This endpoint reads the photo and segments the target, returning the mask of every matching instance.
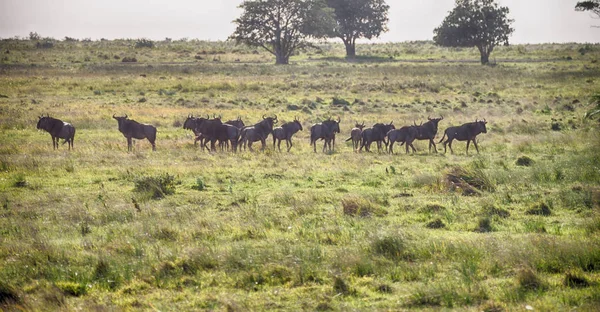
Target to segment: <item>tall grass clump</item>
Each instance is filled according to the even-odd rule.
[[[167,173],[160,175],[140,177],[134,180],[135,187],[134,191],[138,192],[142,194],[150,196],[153,199],[159,199],[164,197],[175,193],[175,185],[177,184],[176,180],[174,176]]]
[[[383,216],[387,215],[387,211],[382,208],[375,205],[370,201],[362,197],[352,196],[342,199],[343,212],[345,215],[354,216],[366,217],[373,216]]]

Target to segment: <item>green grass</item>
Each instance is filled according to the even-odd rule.
[[[231,310],[424,310],[447,309],[496,311],[521,309],[527,304],[538,310],[597,309],[600,304],[599,280],[600,258],[600,149],[597,122],[583,116],[597,106],[589,100],[600,88],[597,45],[526,45],[502,47],[493,53],[498,65],[480,67],[475,49],[443,49],[426,42],[358,46],[359,60],[346,62],[342,44],[326,44],[293,57],[291,66],[274,66],[270,54],[224,42],[155,42],[155,48],[135,48],[136,40],[85,42],[56,42],[53,48],[39,49],[30,41],[4,40],[0,42],[0,143],[0,309]],[[417,154],[355,153],[346,138],[356,122],[407,125],[442,115],[437,141],[446,127],[486,118],[489,132],[478,137],[481,154],[465,156],[465,142],[454,142],[455,154],[428,154],[426,141],[416,141]],[[259,121],[263,114],[277,114],[281,123],[299,117],[305,130],[296,134],[291,153],[278,153],[269,146],[265,152],[207,153],[194,146],[192,133],[181,129],[184,119],[189,115],[221,114],[225,120],[241,116],[247,125]],[[74,151],[52,150],[49,134],[35,130],[37,117],[46,113],[72,123],[77,129]],[[156,153],[147,141],[137,141],[130,153],[111,115],[127,114],[133,119],[159,127]],[[335,150],[332,154],[313,153],[309,143],[310,125],[332,116],[343,119]],[[121,64],[122,57],[136,57],[136,64]],[[552,130],[552,123],[560,123],[560,131]]]

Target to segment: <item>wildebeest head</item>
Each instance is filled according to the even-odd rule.
[[[190,130],[195,130],[197,126],[197,122],[196,124],[198,118],[194,117],[191,113],[186,119],[183,125],[183,129]]]
[[[118,117],[113,114],[113,118],[118,121],[119,130],[122,130],[122,128],[124,124],[128,119],[128,115],[126,113],[124,117]]]
[[[476,118],[475,124],[476,122],[477,130],[478,130],[482,133],[487,133],[487,131],[486,126],[487,122],[484,118],[484,120],[477,120]]]
[[[37,124],[36,127],[39,130],[45,130],[47,131],[52,127],[50,126],[52,118],[51,118],[48,113],[47,116],[43,116],[43,115],[38,117],[39,119]]]
[[[355,128],[357,128],[361,130],[364,129],[365,125],[364,121],[363,120],[362,124],[358,123],[355,123]]]
[[[340,129],[339,125],[341,121],[340,117],[339,116],[337,120],[332,120],[331,117],[329,119],[322,122],[323,125],[326,126],[330,133],[340,133]]]
[[[298,118],[296,116],[293,122],[296,124],[300,131],[303,131],[303,128]]]
[[[225,122],[225,124],[228,124],[233,126],[239,129],[241,129],[245,127],[245,125],[241,118],[241,117],[238,116],[238,118],[234,120],[230,120]]]
[[[258,128],[262,129],[262,131],[267,131],[265,132],[271,133],[273,129],[273,125],[277,123],[278,122],[277,115],[274,115],[274,117],[267,117],[264,115],[262,116],[263,120],[256,124],[255,127]]]

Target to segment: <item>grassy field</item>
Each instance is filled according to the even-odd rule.
[[[575,44],[518,45],[498,48],[491,57],[496,66],[480,66],[476,49],[442,49],[427,42],[363,45],[357,46],[358,60],[345,61],[343,44],[325,44],[292,57],[290,66],[275,66],[270,54],[224,42],[180,41],[156,42],[154,48],[135,48],[135,40],[80,42],[52,42],[52,47],[25,40],[1,40],[0,51],[0,310],[311,310],[425,310],[456,309],[472,311],[524,310],[528,305],[538,311],[597,311],[600,307],[600,139],[597,120],[585,119],[584,114],[598,106],[589,99],[600,91],[600,46]],[[481,153],[465,155],[465,142],[454,142],[455,154],[428,154],[426,141],[416,141],[417,154],[355,153],[346,139],[355,123],[393,122],[398,126],[424,121],[429,116],[443,116],[437,141],[446,127],[486,118],[489,132],[478,137]],[[221,114],[225,120],[241,116],[247,125],[259,121],[264,114],[277,114],[281,123],[299,117],[305,130],[296,135],[291,153],[274,151],[271,146],[264,152],[208,153],[193,145],[192,133],[181,128],[187,115]],[[44,113],[69,122],[76,126],[75,151],[53,150],[49,134],[35,130],[38,117]],[[138,141],[130,154],[112,114],[123,115],[158,127],[157,152],[152,152],[148,141]],[[314,153],[308,143],[310,125],[330,117],[343,119],[334,153]],[[124,57],[137,59],[136,63],[122,63]]]

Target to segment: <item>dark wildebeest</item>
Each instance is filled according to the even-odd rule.
[[[241,118],[241,117],[238,116],[238,118],[234,120],[230,120],[225,122],[225,124],[228,124],[234,126],[240,130],[245,127],[245,125]]]
[[[278,139],[277,147],[281,152],[280,145],[282,140],[286,140],[287,152],[291,151],[292,145],[292,136],[297,132],[303,130],[302,126],[300,122],[296,117],[294,121],[286,123],[279,127],[273,129],[273,149],[275,149],[275,144]]]
[[[206,147],[208,151],[208,149],[205,145],[208,140],[199,130],[199,123],[200,121],[198,117],[194,117],[193,115],[188,115],[183,125],[183,129],[190,130],[194,133],[195,141],[194,139],[194,144],[195,146],[198,141],[201,141],[201,147],[202,149]]]
[[[362,133],[362,144],[359,150],[361,152],[364,146],[366,151],[370,152],[370,147],[372,142],[377,142],[378,151],[380,151],[382,146],[381,143],[384,142],[387,148],[387,143],[385,140],[387,133],[391,130],[395,129],[393,121],[388,124],[378,123],[374,125],[370,128],[364,129]]]
[[[45,131],[51,134],[53,145],[53,150],[58,148],[59,139],[64,139],[63,144],[68,143],[69,150],[73,147],[73,143],[75,134],[75,130],[74,126],[69,123],[51,117],[49,115],[45,116],[40,116],[37,125],[37,129]]]
[[[263,114],[263,120],[259,122],[252,126],[249,126],[242,129],[240,138],[238,143],[242,143],[244,147],[247,145],[251,152],[253,151],[252,146],[253,142],[261,141],[262,145],[261,150],[264,150],[266,146],[266,139],[273,131],[273,125],[278,122],[277,116],[273,117],[265,117]]]
[[[401,129],[396,129],[390,130],[387,134],[388,139],[389,143],[389,153],[393,154],[393,146],[395,142],[402,142],[400,146],[402,146],[402,144],[406,144],[406,153],[409,154],[409,145],[412,149],[414,153],[416,150],[412,143],[418,137],[419,133],[419,126],[412,125],[414,126],[406,126],[399,128]]]
[[[337,121],[330,118],[326,120],[321,123],[314,124],[311,128],[311,144],[314,148],[314,152],[316,152],[316,141],[320,139],[324,139],[323,152],[325,152],[327,145],[331,153],[335,147],[335,133],[340,133],[339,125],[342,120],[338,117]],[[333,142],[333,147],[331,146]]]
[[[459,141],[467,141],[467,146],[466,153],[468,156],[468,151],[471,140],[475,146],[478,154],[479,153],[478,146],[476,142],[476,136],[481,133],[487,133],[486,125],[488,123],[485,119],[481,121],[477,120],[474,122],[464,124],[460,126],[454,127],[450,127],[446,129],[443,138],[437,143],[441,143],[447,136],[447,139],[444,143],[444,154],[446,151],[446,144],[450,147],[451,152],[453,155],[452,145],[452,141],[455,139]]]
[[[229,124],[223,124],[219,116],[212,119],[200,117],[196,121],[196,130],[201,134],[196,139],[196,141],[201,140],[201,145],[207,148],[206,144],[209,140],[211,143],[210,151],[216,151],[215,141],[218,141],[222,149],[224,143],[231,143],[232,150],[235,152],[237,149],[237,144],[240,132],[238,128]]]
[[[133,138],[141,140],[142,139],[148,139],[152,146],[153,151],[157,150],[156,149],[155,144],[157,129],[153,125],[143,124],[139,123],[134,120],[128,119],[127,114],[123,117],[117,117],[113,114],[113,118],[117,120],[118,124],[118,129],[127,139],[128,147],[128,151],[132,151],[132,140]]]
[[[438,130],[438,123],[443,120],[443,116],[439,118],[433,118],[428,117],[428,121],[423,124],[419,125],[417,140],[429,140],[429,151],[431,154],[431,147],[433,146],[435,152],[437,153],[437,148],[434,141],[436,135]],[[417,126],[415,121],[414,125]]]
[[[365,127],[364,120],[362,124],[356,123],[354,128],[351,131],[351,137],[345,140],[348,141],[352,140],[353,145],[353,149],[354,151],[358,150],[359,146],[361,145],[362,139],[362,134],[363,128]]]

